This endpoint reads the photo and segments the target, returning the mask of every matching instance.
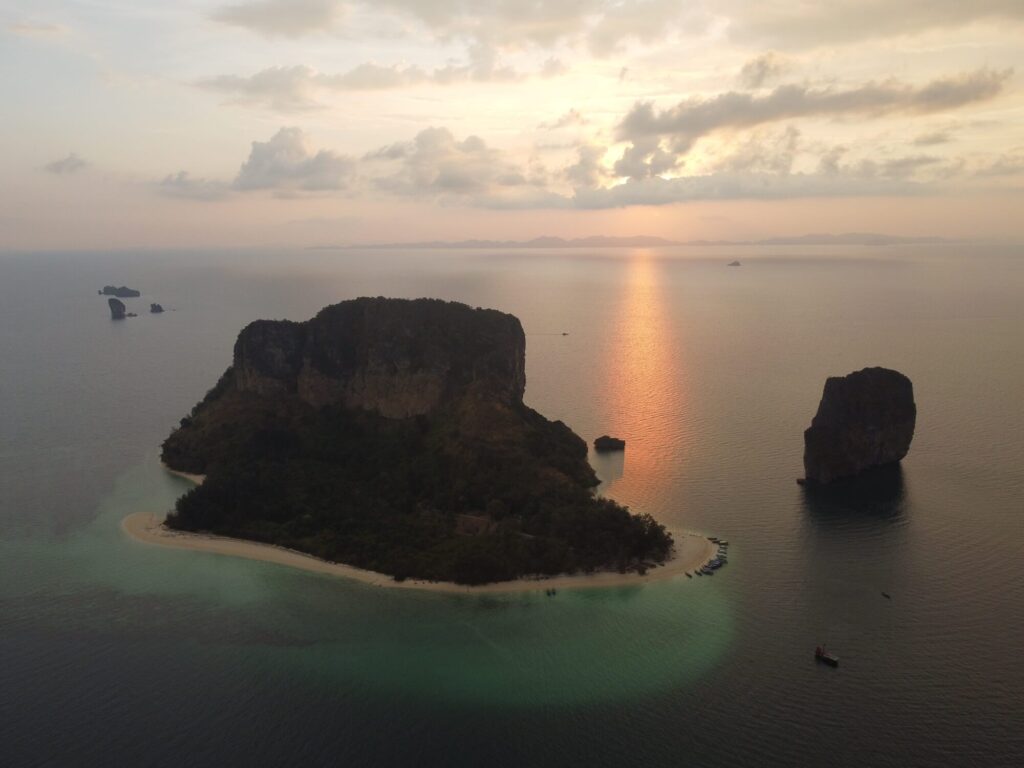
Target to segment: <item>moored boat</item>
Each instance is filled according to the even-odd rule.
[[[815,653],[815,657],[817,661],[821,662],[834,667],[838,667],[839,663],[839,657],[827,651],[825,645],[820,645],[816,647]]]

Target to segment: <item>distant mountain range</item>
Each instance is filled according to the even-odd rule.
[[[697,240],[679,241],[653,236],[632,236],[624,237],[594,236],[568,239],[560,237],[544,236],[526,240],[488,240],[474,239],[458,241],[435,241],[337,246],[311,246],[312,250],[337,249],[556,249],[569,248],[651,248],[673,246],[712,246],[851,245],[874,246],[906,244],[928,244],[949,243],[958,241],[937,237],[904,237],[873,233],[847,233],[837,234],[815,233],[806,235],[768,238],[752,240]]]

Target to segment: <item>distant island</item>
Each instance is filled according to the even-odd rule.
[[[102,289],[97,291],[99,295],[112,296],[118,298],[133,298],[141,296],[141,292],[137,290],[129,288],[125,286],[116,287],[112,285],[107,285]]]
[[[275,545],[403,579],[481,584],[532,576],[610,571],[642,573],[672,556],[673,537],[648,514],[637,514],[592,492],[598,480],[587,462],[587,445],[562,422],[548,420],[525,405],[525,336],[519,320],[510,314],[431,299],[364,298],[329,306],[305,323],[259,320],[244,328],[235,343],[233,365],[163,443],[162,460],[173,470],[205,476],[205,481],[179,499],[165,526],[177,531],[204,532]]]
[[[958,241],[937,237],[911,237],[895,236],[876,233],[849,233],[835,234],[813,233],[803,235],[747,240],[674,240],[653,236],[594,236],[568,239],[560,237],[543,236],[527,240],[504,240],[418,241],[402,243],[386,243],[351,245],[327,245],[309,246],[306,250],[371,249],[562,249],[585,248],[649,248],[679,246],[706,246],[843,245],[871,246],[950,243]]]

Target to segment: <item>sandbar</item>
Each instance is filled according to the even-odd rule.
[[[410,579],[397,581],[389,575],[323,560],[307,554],[282,547],[209,534],[174,531],[163,526],[163,515],[141,511],[122,519],[121,529],[134,540],[148,544],[251,559],[293,567],[312,572],[353,579],[372,586],[454,593],[507,593],[559,589],[602,588],[634,586],[681,576],[686,572],[698,569],[714,557],[717,546],[703,535],[687,532],[673,532],[675,542],[674,555],[663,565],[651,568],[644,574],[607,571],[584,574],[529,578],[472,586],[453,583]]]

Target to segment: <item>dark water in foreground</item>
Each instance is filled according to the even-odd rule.
[[[1024,254],[946,246],[941,249],[757,249],[578,252],[51,255],[0,258],[0,764],[7,766],[436,765],[964,765],[1024,765],[1024,349]],[[129,512],[167,509],[186,485],[159,470],[157,444],[227,366],[234,337],[246,322],[261,317],[305,319],[333,300],[376,295],[444,297],[514,312],[527,330],[527,402],[589,439],[606,432],[628,439],[625,459],[592,457],[610,495],[675,527],[728,537],[732,563],[714,578],[676,580],[638,588],[478,597],[385,590],[255,562],[147,547],[123,538],[118,521]],[[824,378],[871,364],[896,367],[913,378],[919,411],[917,436],[901,472],[855,495],[808,495],[793,482],[801,471],[802,431],[815,410]],[[141,317],[113,324],[96,289],[109,282],[140,287],[145,296],[127,302]],[[815,665],[811,650],[823,639],[843,658],[838,671]],[[177,310],[157,317],[142,312],[152,300]]]

